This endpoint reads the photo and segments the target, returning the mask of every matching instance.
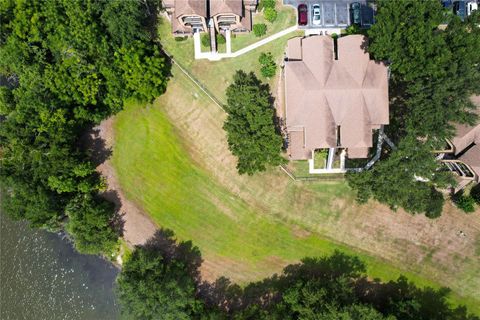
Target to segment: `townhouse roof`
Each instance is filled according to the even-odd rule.
[[[474,112],[479,116],[479,119],[476,125],[460,124],[455,124],[456,135],[451,141],[455,149],[455,155],[459,154],[473,143],[480,144],[480,100],[480,96],[472,96],[471,99],[473,103],[478,107]],[[479,160],[480,163],[480,157]]]
[[[177,18],[183,15],[196,15],[204,17],[208,16],[207,15],[207,1],[205,0],[176,0],[175,3],[175,14],[176,18]]]
[[[461,161],[470,166],[472,170],[476,173],[477,177],[480,177],[480,96],[472,96],[471,99],[474,104],[478,108],[474,111],[479,117],[476,125],[457,124],[455,125],[456,135],[451,141],[455,149],[455,154]]]
[[[384,63],[372,61],[365,49],[366,38],[360,34],[338,38],[337,43],[337,59],[335,58],[334,45],[333,39],[327,36],[315,36],[304,38],[297,37],[289,40],[287,46],[285,68],[286,103],[286,117],[287,131],[297,130],[303,130],[304,134],[303,149],[308,150],[323,148],[337,147],[337,137],[339,137],[340,147],[350,149],[347,155],[351,158],[361,158],[367,156],[369,147],[373,145],[371,130],[389,122],[388,83],[387,68]],[[300,148],[294,145],[296,140],[289,141],[293,150]],[[307,159],[297,157],[290,151],[292,159]],[[295,155],[304,155],[308,152],[296,152]]]
[[[243,16],[243,1],[241,0],[210,0],[210,16],[214,16],[218,14],[224,14],[231,13],[239,16]]]

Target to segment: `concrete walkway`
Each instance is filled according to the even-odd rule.
[[[255,43],[239,50],[235,52],[231,52],[231,38],[230,31],[226,33],[227,53],[201,52],[201,44],[200,33],[194,33],[194,47],[195,59],[207,59],[211,61],[216,61],[220,60],[224,58],[234,58],[253,50],[268,43],[284,36],[298,29],[297,25],[295,25],[270,36]]]

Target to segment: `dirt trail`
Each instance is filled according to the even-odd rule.
[[[115,203],[123,217],[124,223],[124,228],[123,237],[126,242],[132,246],[137,245],[144,244],[148,239],[152,237],[157,229],[156,225],[137,205],[126,198],[121,188],[110,159],[106,158],[97,167],[97,171],[101,173],[105,178],[109,187],[104,194],[106,198]],[[109,150],[112,150],[114,142],[114,127],[113,129],[114,116],[103,121],[97,126],[93,128],[92,139],[103,141],[100,144],[103,149],[110,153]]]

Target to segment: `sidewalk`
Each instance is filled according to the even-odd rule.
[[[231,36],[229,31],[226,33],[227,51],[226,53],[201,52],[201,46],[200,33],[194,33],[194,45],[195,59],[207,59],[211,61],[216,61],[220,60],[224,58],[234,58],[253,50],[268,43],[284,36],[288,34],[297,30],[297,26],[295,25],[270,36],[246,47],[235,52],[231,53]]]

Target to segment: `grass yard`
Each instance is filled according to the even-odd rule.
[[[167,20],[161,19],[159,29],[159,36],[163,46],[168,53],[179,63],[185,68],[204,85],[222,102],[226,102],[225,90],[231,82],[234,74],[236,70],[252,71],[256,73],[259,78],[273,86],[274,86],[277,78],[267,79],[260,74],[260,65],[258,58],[262,52],[270,52],[275,57],[278,67],[282,61],[286,43],[287,40],[293,37],[303,35],[302,31],[295,32],[262,46],[255,50],[235,58],[228,58],[213,62],[206,60],[194,60],[193,37],[182,41],[177,41],[171,34],[171,28],[170,24]],[[233,49],[233,43],[242,37],[250,37],[250,35],[242,35],[231,41]],[[276,72],[279,73],[279,67]]]
[[[272,23],[264,19],[263,12],[260,12],[252,15],[253,20],[253,24],[257,24],[264,23],[267,27],[267,31],[265,35],[261,37],[256,37],[254,33],[252,32],[245,34],[240,34],[235,36],[232,40],[232,52],[237,51],[264,38],[288,28],[296,24],[296,13],[294,8],[289,6],[285,6],[281,5],[282,0],[279,0],[276,7],[278,14],[277,19]]]
[[[173,65],[173,76],[164,95],[148,107],[131,104],[117,116],[115,123],[116,140],[113,155],[113,161],[123,190],[128,198],[137,203],[159,226],[172,229],[180,239],[193,241],[201,250],[205,260],[202,266],[202,274],[210,279],[224,275],[240,283],[259,279],[280,271],[287,264],[296,262],[303,257],[326,254],[338,249],[361,256],[368,264],[368,275],[386,280],[395,279],[403,273],[419,285],[448,286],[454,291],[453,302],[467,304],[471,310],[480,314],[480,218],[478,213],[466,215],[447,203],[443,217],[433,221],[421,216],[412,216],[401,211],[395,213],[374,201],[362,206],[356,204],[353,194],[344,181],[295,182],[277,168],[252,176],[239,176],[235,168],[236,160],[229,152],[222,127],[226,114]],[[271,52],[280,64],[287,40],[303,32],[287,35],[240,57],[213,62],[193,60],[193,40],[176,41],[170,34],[170,24],[163,21],[159,28],[160,39],[165,49],[220,100],[225,102],[225,92],[236,70],[255,71],[260,78],[258,58],[261,52]],[[294,169],[300,173],[308,169],[308,162],[298,162]],[[276,93],[276,79],[264,79]],[[457,230],[463,230],[469,237],[459,239]]]
[[[226,114],[210,102],[176,67],[166,93],[151,106],[130,105],[118,115],[115,124],[116,140],[113,156],[113,163],[126,196],[142,207],[160,226],[172,229],[180,239],[193,241],[201,250],[205,260],[202,272],[211,279],[223,275],[239,282],[262,278],[303,257],[321,255],[338,249],[359,255],[368,263],[369,275],[386,280],[395,279],[402,273],[420,285],[438,286],[443,285],[451,287],[456,294],[451,301],[468,304],[471,309],[478,311],[480,280],[477,273],[479,265],[474,243],[457,244],[451,232],[461,227],[466,233],[480,238],[478,216],[466,216],[451,208],[442,218],[433,222],[421,216],[411,216],[402,212],[393,214],[386,208],[374,203],[360,207],[356,205],[350,190],[343,181],[322,181],[296,184],[278,169],[250,177],[236,174],[235,159],[228,151],[222,125]]]

